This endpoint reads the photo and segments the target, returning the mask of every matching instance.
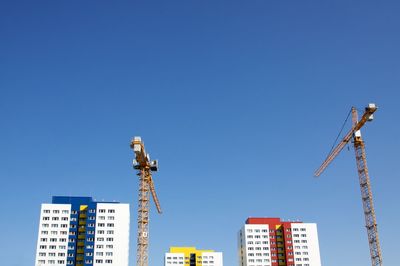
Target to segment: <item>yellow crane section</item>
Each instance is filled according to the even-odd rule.
[[[351,114],[352,112],[352,128],[341,141],[328,155],[326,159],[316,171],[315,176],[319,176],[346,145],[351,139],[353,139],[360,186],[363,208],[369,244],[372,266],[383,266],[382,257],[380,246],[375,213],[374,208],[369,174],[367,165],[364,141],[362,139],[360,130],[367,121],[373,121],[373,114],[377,109],[376,104],[369,104],[365,109],[365,111],[360,120],[358,120],[358,113],[356,108],[352,107]]]
[[[158,171],[158,161],[156,160],[151,161],[148,153],[146,153],[144,145],[140,137],[135,137],[131,142],[130,147],[134,150],[135,158],[133,161],[133,168],[138,170],[139,182],[139,192],[138,215],[138,224],[137,247],[137,266],[148,266],[148,256],[149,234],[149,212],[150,192],[152,196],[157,209],[158,213],[162,212],[158,198],[156,193],[152,176],[152,172]]]

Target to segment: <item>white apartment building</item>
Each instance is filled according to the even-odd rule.
[[[129,226],[130,221],[129,204],[124,204],[113,202],[95,202],[89,197],[58,197],[54,197],[51,204],[42,204],[40,218],[35,266],[55,265],[80,266],[128,266],[129,248]]]
[[[316,223],[288,222],[281,221],[279,218],[248,218],[246,223],[238,233],[238,248],[239,266],[280,266],[284,265],[289,266],[321,266],[317,228]]]

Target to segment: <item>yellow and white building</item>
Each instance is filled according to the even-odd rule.
[[[198,250],[194,247],[170,247],[169,253],[165,253],[165,266],[172,266],[176,265],[189,266],[223,266],[223,257],[222,252],[216,252],[213,250]]]

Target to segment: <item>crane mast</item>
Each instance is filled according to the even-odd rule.
[[[138,222],[137,245],[137,266],[148,266],[148,257],[149,235],[149,226],[150,194],[151,194],[155,203],[158,213],[161,213],[161,208],[155,189],[152,177],[152,172],[158,171],[158,160],[151,161],[149,154],[146,153],[144,145],[140,137],[135,137],[131,142],[131,147],[134,151],[135,155],[135,159],[133,161],[133,168],[138,170],[139,182],[138,209]]]
[[[382,266],[382,256],[380,247],[379,238],[375,213],[373,202],[370,180],[369,173],[367,165],[365,147],[364,141],[362,139],[360,131],[359,130],[354,133],[353,142],[355,153],[358,172],[359,178],[359,182],[361,193],[363,207],[365,219],[365,226],[366,226],[369,243],[370,252],[371,260],[373,266]],[[352,107],[352,116],[353,126],[358,123],[358,115],[356,109]]]
[[[352,112],[352,128],[345,136],[342,140],[328,155],[326,159],[316,171],[314,176],[319,176],[347,144],[352,138],[354,147],[358,172],[362,201],[367,232],[372,266],[383,266],[382,257],[380,246],[375,213],[373,202],[370,180],[369,175],[366,158],[365,145],[362,139],[360,129],[368,121],[372,121],[373,117],[373,113],[378,109],[374,104],[369,104],[369,106],[365,108],[365,112],[360,120],[358,120],[358,114],[356,108],[352,107],[351,114]]]

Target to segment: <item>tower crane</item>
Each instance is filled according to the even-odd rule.
[[[327,167],[352,138],[354,147],[359,179],[359,185],[360,185],[362,201],[369,244],[372,266],[383,266],[382,258],[377,227],[376,218],[374,208],[370,181],[366,158],[365,145],[362,139],[360,130],[367,121],[372,121],[374,112],[378,109],[375,104],[369,104],[366,108],[360,120],[358,120],[358,113],[356,108],[352,107],[351,111],[352,117],[352,127],[350,130],[341,141],[328,155],[326,159],[316,171],[314,176],[318,177]]]
[[[137,247],[137,266],[148,266],[149,225],[149,212],[150,192],[152,196],[158,213],[162,212],[158,198],[155,189],[152,176],[152,172],[158,171],[158,160],[150,160],[150,156],[145,150],[144,144],[140,137],[134,137],[130,145],[135,154],[135,158],[133,161],[133,168],[138,171],[137,175],[139,176],[139,187],[138,220]]]

